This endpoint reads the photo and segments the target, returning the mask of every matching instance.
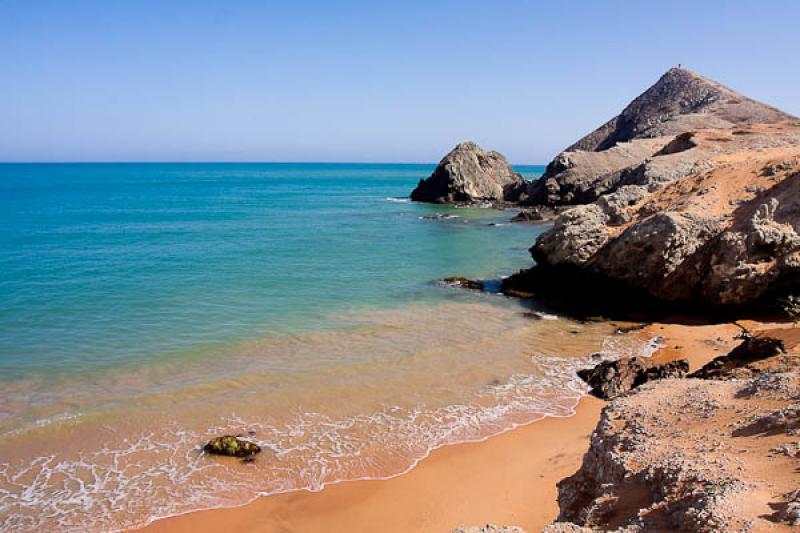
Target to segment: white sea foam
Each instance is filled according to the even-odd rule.
[[[41,529],[112,531],[144,525],[142,521],[179,514],[198,509],[238,505],[261,495],[304,489],[314,491],[341,480],[387,478],[405,473],[436,448],[455,443],[479,440],[546,416],[570,416],[583,391],[574,377],[574,361],[552,357],[535,362],[542,373],[513,375],[507,382],[491,384],[478,391],[468,403],[432,409],[390,406],[368,415],[336,419],[317,413],[300,413],[289,423],[278,426],[233,416],[220,420],[219,425],[202,434],[173,427],[103,444],[99,449],[70,457],[54,454],[36,459],[27,464],[0,464],[0,529],[11,532]],[[255,466],[205,457],[197,447],[211,435],[240,432],[245,429],[257,432],[254,438],[266,451]]]
[[[410,198],[406,197],[387,197],[386,196],[385,201],[389,202],[398,203],[408,203],[411,201]]]
[[[601,354],[605,357],[615,359],[625,357],[650,357],[659,349],[663,347],[662,338],[657,336],[644,341],[635,335],[624,335],[618,334],[604,338]]]
[[[481,440],[545,417],[564,417],[572,415],[579,399],[586,393],[587,387],[574,372],[594,360],[590,357],[571,359],[540,354],[532,357],[533,368],[530,374],[515,374],[505,381],[492,383],[476,391],[467,402],[437,408],[388,406],[370,414],[337,418],[314,412],[300,413],[281,425],[232,414],[218,421],[218,425],[200,433],[172,425],[131,437],[109,438],[107,442],[73,456],[55,453],[21,464],[0,464],[0,530],[11,532],[42,530],[79,531],[115,531],[141,526],[156,519],[202,509],[240,505],[260,496],[304,489],[315,491],[344,480],[388,478],[406,473],[433,450],[451,444]],[[255,464],[245,465],[237,461],[206,457],[198,446],[212,435],[255,431],[254,440],[265,449]],[[659,346],[657,338],[644,343],[633,336],[614,335],[605,340],[602,351],[603,357],[650,356]]]

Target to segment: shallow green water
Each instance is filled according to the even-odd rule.
[[[479,209],[456,209],[402,202],[419,178],[431,172],[431,165],[269,164],[72,164],[68,165],[0,165],[0,378],[5,379],[40,373],[67,373],[169,357],[269,333],[326,328],[337,313],[358,308],[384,308],[422,299],[448,298],[448,292],[432,290],[428,282],[447,275],[495,277],[530,263],[526,248],[534,239],[538,229],[522,225],[486,226],[491,222],[506,222],[511,214]],[[420,216],[450,211],[464,218],[452,220],[420,220]],[[523,172],[536,176],[541,167],[522,167]]]

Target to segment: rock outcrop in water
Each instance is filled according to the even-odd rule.
[[[544,204],[588,203],[561,212],[550,230],[541,235],[531,250],[539,272],[565,284],[578,277],[606,280],[664,302],[702,303],[711,306],[736,306],[800,286],[800,120],[742,96],[710,80],[681,69],[672,69],[614,120],[584,138],[555,159],[530,195]]]
[[[495,151],[486,152],[473,142],[465,142],[458,145],[443,158],[429,178],[420,181],[418,185],[411,193],[411,200],[421,202],[444,203],[504,202],[517,200],[526,183],[521,176],[513,170],[503,155]]]
[[[450,286],[480,291],[484,289],[484,283],[481,281],[469,279],[461,276],[453,276],[442,279],[441,282],[444,284]]]

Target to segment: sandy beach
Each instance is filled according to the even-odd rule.
[[[198,512],[156,522],[142,531],[167,533],[236,531],[247,532],[343,532],[380,530],[384,532],[436,531],[445,532],[463,525],[475,525],[487,522],[515,524],[535,532],[558,515],[556,482],[576,470],[588,445],[588,439],[597,421],[603,402],[589,396],[581,401],[575,416],[562,419],[548,418],[481,442],[450,446],[437,450],[407,474],[389,480],[345,482],[316,493],[302,492],[266,497],[244,507]]]
[[[605,402],[588,396],[581,400],[574,416],[566,418],[547,418],[480,442],[449,446],[435,451],[407,474],[384,481],[356,481],[330,486],[317,493],[303,492],[264,497],[242,507],[198,512],[154,522],[142,531],[164,533],[241,531],[246,532],[332,532],[373,531],[379,528],[383,532],[448,532],[458,527],[490,523],[519,526],[530,532],[538,531],[558,516],[557,483],[577,470],[589,445],[589,439]],[[691,370],[695,370],[714,357],[724,354],[738,342],[733,338],[742,331],[736,324],[705,325],[652,324],[639,331],[629,333],[643,338],[662,337],[663,347],[652,356],[657,363],[682,358],[689,359]],[[756,322],[745,326],[757,327]]]

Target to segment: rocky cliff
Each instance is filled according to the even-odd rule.
[[[545,529],[545,533],[605,531],[611,532],[686,531],[695,532],[796,531],[800,523],[800,475],[797,462],[800,452],[797,436],[800,431],[800,383],[796,346],[798,334],[793,330],[778,331],[794,343],[780,342],[789,351],[740,360],[742,367],[728,376],[716,374],[713,381],[697,379],[670,379],[647,384],[606,405],[579,472],[559,483],[559,521]]]
[[[800,284],[800,122],[786,114],[739,95],[721,85],[684,70],[673,69],[608,124],[583,138],[553,161],[539,186],[548,189],[548,202],[590,202],[565,211],[555,220],[553,228],[541,235],[531,250],[539,271],[608,280],[666,302],[698,302],[715,306],[742,305]]]
[[[429,178],[420,181],[418,185],[410,194],[413,201],[441,203],[501,202],[517,200],[526,183],[521,176],[513,170],[503,155],[495,151],[484,151],[475,142],[465,142],[458,145],[443,158]]]

